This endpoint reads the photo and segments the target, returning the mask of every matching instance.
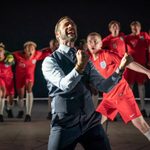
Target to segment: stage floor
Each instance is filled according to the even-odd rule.
[[[7,118],[6,112],[4,113],[4,117],[5,121],[2,123],[0,123],[0,150],[47,150],[47,143],[49,134],[50,126],[50,121],[46,119],[47,113],[47,101],[35,101],[34,103],[32,115],[32,122],[26,123],[25,124],[24,119],[19,119],[15,118],[15,117],[11,119]],[[112,150],[150,150],[150,142],[130,123],[126,125],[123,123],[121,119],[118,120],[120,121],[114,122],[109,122],[108,131],[108,136],[111,144]],[[150,102],[146,103],[148,114],[150,111]],[[78,144],[76,148],[76,150],[83,150],[83,148]],[[14,116],[18,115],[17,114],[17,107],[15,106],[13,112],[14,110]],[[145,118],[146,120],[149,124],[150,126],[150,116],[149,118]],[[104,125],[104,130],[105,128],[105,123]]]

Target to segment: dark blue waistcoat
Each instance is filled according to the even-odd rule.
[[[47,83],[48,88],[49,90],[49,94],[52,98],[52,113],[57,113],[61,112],[65,113],[74,114],[78,113],[83,112],[86,114],[90,114],[94,112],[94,108],[92,100],[90,91],[88,87],[89,80],[89,76],[88,76],[90,68],[89,70],[87,66],[83,76],[76,86],[70,91],[69,92],[63,91],[54,85],[50,82]],[[52,54],[51,58],[52,57],[56,60],[58,64],[65,74],[66,75],[71,72],[72,69],[74,68],[75,64],[70,61],[67,57],[60,53],[56,51]]]

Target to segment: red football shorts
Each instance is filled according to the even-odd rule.
[[[24,87],[26,87],[24,86],[30,82],[32,82],[34,85],[34,75],[30,74],[26,75],[22,74],[16,74],[16,88],[19,89]]]
[[[141,114],[141,113],[137,104],[134,97],[133,96],[131,97],[126,97],[122,96],[124,97],[117,99],[110,100],[112,99],[106,100],[108,99],[103,99],[99,106],[97,107],[96,111],[100,112],[101,114],[105,116],[111,120],[114,120],[115,116],[116,118],[117,113],[119,113],[124,121],[126,123],[142,115]]]
[[[7,88],[6,89],[6,95],[14,95],[14,83],[13,78],[7,78],[9,77],[5,78],[0,78],[0,86]]]

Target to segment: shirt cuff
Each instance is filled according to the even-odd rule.
[[[120,75],[122,75],[124,71],[125,70],[121,70],[117,67],[116,71],[114,72]]]

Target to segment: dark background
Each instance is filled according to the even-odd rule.
[[[100,33],[104,37],[109,34],[107,26],[111,20],[118,20],[121,24],[121,30],[126,34],[130,33],[129,25],[133,20],[137,20],[141,22],[143,31],[148,31],[150,28],[150,2],[145,0],[132,0],[128,1],[108,0],[92,0],[88,1],[84,0],[69,0],[25,0],[20,1],[14,0],[10,1],[4,0],[6,1],[1,1],[0,8],[0,41],[6,45],[6,49],[10,51],[22,50],[22,46],[25,41],[31,40],[37,43],[39,49],[48,46],[49,40],[55,37],[54,34],[54,27],[59,18],[66,15],[72,18],[76,23],[78,27],[78,33],[79,39],[86,37],[89,32],[95,31]],[[34,97],[47,97],[46,83],[42,76],[41,69],[41,62],[38,62],[35,74],[36,79],[34,89]],[[149,97],[148,91],[149,89],[149,85],[147,85],[147,97]],[[136,95],[136,88],[135,93]]]

